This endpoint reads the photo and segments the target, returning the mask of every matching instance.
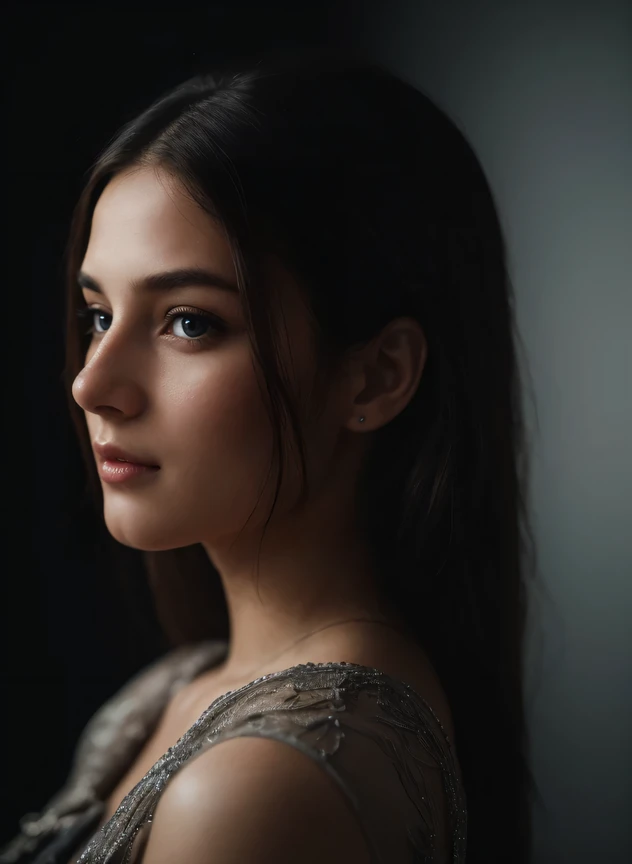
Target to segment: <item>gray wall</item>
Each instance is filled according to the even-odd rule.
[[[631,399],[630,337],[632,333],[632,91],[630,11],[624,2],[474,2],[356,2],[358,33],[375,57],[431,95],[457,121],[477,151],[495,193],[505,228],[517,301],[519,325],[533,382],[539,428],[529,399],[525,400],[533,447],[531,500],[541,579],[550,597],[534,596],[527,679],[535,774],[547,809],[535,809],[535,863],[540,864],[630,861],[631,743],[630,619],[632,610]]]

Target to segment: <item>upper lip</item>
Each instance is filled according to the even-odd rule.
[[[152,467],[158,467],[153,459],[137,454],[134,454],[110,443],[104,443],[94,442],[94,449],[99,456],[106,460],[122,460],[132,463]]]

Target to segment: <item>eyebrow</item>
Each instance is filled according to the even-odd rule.
[[[236,285],[218,274],[206,269],[193,267],[194,268],[180,268],[148,275],[132,282],[131,287],[135,290],[166,291],[177,288],[192,286],[203,286],[217,288],[228,292],[239,293]],[[78,271],[77,280],[80,288],[103,294],[102,288],[98,281],[83,271]]]

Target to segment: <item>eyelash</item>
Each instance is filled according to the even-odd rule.
[[[207,321],[213,333],[208,332],[198,337],[185,338],[178,336],[172,336],[181,342],[191,343],[196,347],[200,347],[216,339],[226,331],[226,325],[222,320],[211,314],[187,307],[178,307],[168,311],[165,317],[165,323],[169,324],[178,318],[189,316]],[[85,332],[84,336],[102,336],[106,331],[96,331],[94,327],[94,316],[98,313],[112,317],[99,307],[91,306],[86,306],[76,310],[77,317],[81,320],[93,321],[92,326]]]

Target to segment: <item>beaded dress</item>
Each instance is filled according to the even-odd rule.
[[[302,664],[261,677],[214,700],[176,744],[168,750],[126,796],[111,819],[99,829],[107,800],[157,725],[169,700],[180,688],[222,661],[229,647],[226,641],[215,640],[177,648],[142,670],[96,712],[80,736],[67,782],[39,813],[23,816],[20,833],[0,853],[0,864],[66,864],[74,853],[79,864],[140,864],[158,801],[167,782],[183,765],[224,740],[242,735],[273,738],[297,748],[327,772],[349,803],[370,851],[372,864],[462,864],[465,860],[467,821],[466,800],[454,746],[431,707],[409,685],[373,668],[350,663]]]

